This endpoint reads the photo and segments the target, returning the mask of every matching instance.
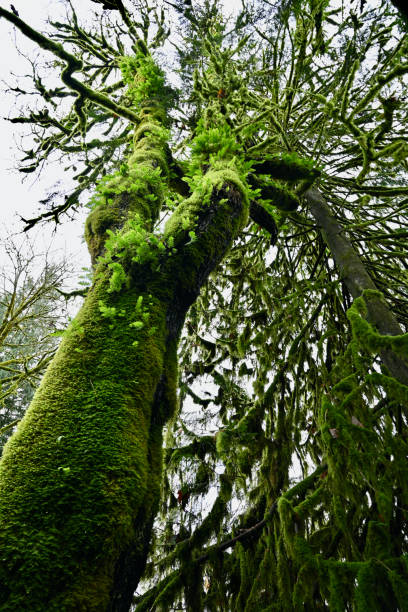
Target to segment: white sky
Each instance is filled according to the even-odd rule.
[[[14,94],[6,95],[0,95],[0,157],[1,199],[0,242],[10,233],[21,232],[24,225],[18,216],[29,218],[37,216],[40,211],[39,200],[44,199],[51,187],[65,176],[58,165],[46,166],[40,179],[36,179],[34,174],[24,175],[13,170],[19,157],[19,152],[16,145],[19,141],[19,135],[23,130],[22,126],[5,121],[4,117],[18,115]],[[85,211],[77,215],[76,221],[66,220],[54,234],[55,225],[50,223],[38,230],[34,229],[29,233],[30,239],[35,239],[38,249],[45,250],[51,242],[59,252],[64,252],[78,269],[90,265],[88,254],[82,239]],[[17,52],[15,46],[16,39],[21,49],[32,58],[38,54],[38,47],[21,34],[4,19],[0,19],[0,87],[3,91],[5,87],[4,81],[11,85],[15,85],[17,80],[10,76],[10,71],[17,75],[30,74],[30,64]],[[13,4],[19,12],[21,18],[33,27],[43,29],[46,17],[51,14],[56,15],[63,10],[63,4],[58,0],[13,0]],[[0,4],[9,10],[10,3],[0,0]],[[46,57],[45,53],[41,51],[42,57]],[[22,96],[19,103],[23,103]]]

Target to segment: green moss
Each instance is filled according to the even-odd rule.
[[[378,578],[375,571],[375,565],[370,562],[362,565],[357,577],[357,587],[355,593],[355,606],[356,612],[367,612],[367,610],[377,610],[378,608],[375,595],[376,587],[376,583]]]
[[[293,587],[291,581],[291,562],[288,558],[286,551],[286,547],[282,536],[275,534],[277,563],[277,582],[279,597],[279,608],[284,612],[292,612],[292,593]]]
[[[152,164],[157,167],[158,165],[165,175],[167,172],[167,158],[164,152],[157,150],[150,150],[146,149],[135,150],[135,152],[131,156],[129,160],[129,165],[134,165],[144,163]],[[144,138],[142,143],[145,147],[152,146],[152,140]]]
[[[86,220],[85,231],[85,237],[94,265],[105,248],[109,230],[119,230],[125,225],[125,221],[129,224],[129,213],[138,218],[147,230],[151,228],[158,215],[165,196],[162,179],[168,175],[166,156],[164,150],[168,133],[163,127],[149,112],[149,107],[147,107],[135,132],[134,139],[134,152],[130,157],[127,164],[123,164],[119,172],[111,176],[104,177],[98,186],[96,194],[92,201],[94,208]],[[129,228],[124,227],[124,232],[128,232]]]
[[[392,554],[389,527],[384,522],[376,521],[369,521],[367,533],[366,544],[364,552],[364,556],[367,560],[371,558],[384,559],[389,558]],[[381,510],[380,513],[382,515]]]
[[[325,493],[325,487],[322,485],[319,487],[303,501],[301,503],[294,507],[295,514],[302,518],[307,518],[311,514],[314,507],[322,501],[324,497]]]
[[[378,373],[374,373],[367,376],[366,380],[374,385],[383,387],[386,391],[389,397],[406,406],[408,405],[408,387],[405,385],[398,382],[395,378]]]
[[[232,441],[232,436],[230,430],[220,430],[216,436],[216,448],[217,452],[221,457],[225,454],[229,452]]]
[[[95,611],[109,609],[118,574],[141,571],[155,514],[158,508],[162,470],[162,428],[176,408],[178,334],[188,307],[193,302],[207,276],[222,259],[248,218],[248,189],[233,159],[220,160],[203,176],[194,176],[195,194],[178,209],[166,230],[165,239],[170,248],[160,254],[160,266],[150,265],[159,248],[151,228],[159,213],[166,173],[163,132],[151,126],[160,114],[157,104],[143,101],[140,129],[135,138],[135,152],[117,174],[101,182],[96,205],[86,221],[86,235],[93,261],[98,263],[93,284],[70,332],[66,334],[20,426],[5,448],[0,470],[0,547],[3,562],[0,567],[0,608],[4,610]],[[232,491],[231,478],[227,474],[221,475],[221,490],[210,513],[195,534],[192,544],[197,546],[217,529],[227,510]],[[142,90],[144,96],[153,95],[161,82],[157,71],[151,85],[136,78],[134,102]],[[152,67],[139,57],[136,63],[128,62],[124,68],[126,79],[135,67]],[[180,588],[178,580],[167,583],[167,592]],[[143,254],[138,250],[144,244]]]
[[[389,570],[387,577],[392,587],[396,600],[398,604],[398,607],[401,612],[408,612],[408,584],[406,571],[402,576],[397,571]]]
[[[135,289],[113,295],[108,293],[106,278],[98,281],[77,318],[83,333],[72,333],[65,338],[16,434],[6,446],[1,467],[1,488],[0,513],[3,521],[0,539],[3,557],[9,560],[0,571],[3,597],[8,594],[7,604],[0,598],[2,610],[24,609],[25,585],[30,584],[31,610],[67,610],[81,610],[84,601],[88,602],[86,610],[106,609],[116,561],[121,551],[138,541],[142,544],[136,517],[140,508],[148,515],[157,503],[161,474],[161,435],[159,430],[155,452],[149,440],[151,414],[155,391],[162,375],[166,333],[165,310],[160,300],[155,300],[149,316],[158,331],[153,337],[143,330],[138,334],[139,348],[135,349],[132,344],[135,333],[128,324],[133,318],[137,293]],[[113,330],[109,328],[110,321],[100,313],[100,300],[126,315],[116,320]],[[69,588],[69,599],[51,598],[51,592],[64,592]],[[11,582],[7,576],[18,567],[19,577]],[[150,468],[154,451],[157,455],[155,472]],[[53,580],[48,575],[48,567],[53,568]]]
[[[136,146],[142,139],[147,136],[154,137],[156,144],[158,141],[164,146],[168,142],[170,134],[168,130],[162,127],[162,124],[156,120],[154,116],[152,117],[151,113],[146,112],[147,119],[152,119],[142,122],[135,130],[133,139]],[[146,111],[149,109],[145,109]]]
[[[354,577],[346,570],[346,565],[339,563],[333,562],[328,564],[329,588],[329,604],[331,612],[344,612],[347,608],[347,601],[349,598],[350,584]]]
[[[312,562],[306,562],[299,570],[297,573],[297,578],[293,592],[292,599],[293,611],[300,612],[304,610],[306,606],[313,606],[313,598],[315,586],[317,579],[315,564]]]
[[[281,527],[286,550],[289,557],[293,558],[295,553],[294,550],[294,540],[296,533],[296,523],[292,503],[283,496],[278,500],[278,510],[281,523]]]
[[[314,471],[314,472],[297,484],[292,487],[289,491],[285,493],[285,498],[288,500],[293,500],[294,497],[299,495],[300,496],[304,495],[307,491],[309,489],[314,486],[318,477],[325,471],[327,466],[323,464]]]
[[[127,96],[132,105],[137,107],[147,100],[159,98],[163,92],[165,84],[163,71],[157,65],[150,54],[145,50],[137,49],[135,56],[124,56],[119,61],[119,65],[125,82],[128,86]]]
[[[238,612],[244,612],[245,606],[249,591],[250,591],[254,576],[254,566],[256,562],[254,552],[251,546],[246,548],[239,543],[237,545],[237,554],[240,564],[240,586],[238,594],[235,601],[234,609]]]
[[[179,205],[166,224],[164,233],[165,237],[173,236],[175,240],[188,229],[194,229],[196,220],[209,203],[214,190],[229,184],[233,185],[240,193],[243,199],[243,210],[244,214],[241,223],[242,228],[246,224],[249,212],[248,189],[240,178],[238,172],[233,168],[229,162],[222,163],[216,164],[216,169],[212,169],[202,176],[196,177],[193,184],[194,194]]]
[[[174,600],[176,595],[181,589],[183,585],[182,578],[181,574],[173,577],[155,599],[151,608],[148,609],[156,609],[159,605],[163,610],[166,609],[171,605]]]
[[[265,169],[272,178],[289,181],[308,180],[314,180],[320,175],[320,170],[316,169],[312,160],[299,157],[296,153],[281,153],[283,154],[272,156],[266,156],[259,162],[263,171]],[[255,161],[255,170],[257,165]]]
[[[370,290],[365,290],[362,295],[354,300],[353,304],[347,312],[347,316],[350,321],[354,335],[362,345],[371,352],[375,353],[387,348],[391,349],[397,354],[408,360],[408,334],[395,335],[389,336],[378,333],[364,318],[367,314],[367,301],[375,299],[383,299],[381,292]]]
[[[107,230],[113,228],[120,223],[119,203],[117,202],[114,204],[102,204],[88,215],[85,225],[85,238],[91,257],[92,262],[95,263],[98,257],[102,252],[107,235]]]

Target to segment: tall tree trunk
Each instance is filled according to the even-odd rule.
[[[162,467],[162,428],[175,409],[177,382],[177,344],[185,316],[211,271],[216,267],[247,220],[249,206],[237,174],[219,160],[216,172],[209,168],[198,191],[180,205],[169,221],[159,249],[155,238],[148,232],[158,215],[163,178],[166,173],[162,127],[163,113],[158,104],[145,105],[135,136],[135,150],[130,159],[128,176],[113,178],[105,187],[106,203],[96,207],[87,220],[86,236],[94,263],[98,261],[95,281],[73,325],[65,337],[14,437],[7,444],[0,467],[0,610],[5,611],[127,611],[145,564],[153,521],[158,508]],[[111,274],[126,275],[116,287]],[[114,249],[105,248],[109,240],[117,243]],[[161,178],[154,171],[161,166]]]
[[[308,204],[311,212],[322,232],[323,237],[329,249],[338,268],[342,278],[353,298],[358,298],[366,290],[376,290],[376,286],[367,271],[359,256],[345,235],[344,230],[333,216],[321,192],[315,188],[310,188],[305,195]],[[398,335],[404,333],[391,310],[382,298],[373,294],[365,298],[367,309],[367,320],[378,329],[382,335]],[[387,348],[382,350],[380,354],[381,358],[393,377],[403,384],[408,385],[408,364],[392,350]]]

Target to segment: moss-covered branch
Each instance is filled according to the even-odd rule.
[[[367,308],[367,318],[378,330],[382,335],[402,335],[402,330],[397,320],[383,299],[379,298],[376,292],[376,287],[360,258],[349,240],[345,237],[343,229],[338,222],[331,214],[330,210],[322,194],[315,188],[311,188],[306,192],[305,197],[311,212],[316,221],[329,248],[344,281],[353,298],[358,298],[365,290],[371,290],[370,297],[366,300]],[[398,355],[390,348],[383,348],[380,353],[383,361],[391,373],[397,380],[406,385],[408,384],[408,365],[406,360]]]
[[[276,515],[280,499],[276,499],[265,512],[262,519],[249,527],[243,526],[236,535],[230,535],[221,542],[212,545],[208,547],[201,554],[193,556],[189,561],[189,573],[194,572],[197,567],[215,558],[223,552],[229,549],[233,549],[238,543],[255,538],[259,537],[259,533],[267,526]],[[304,496],[308,489],[315,486],[316,481],[327,468],[326,464],[322,464],[311,474],[284,494],[284,498],[289,500],[299,496]],[[141,612],[148,609],[148,605],[166,588],[168,584],[181,570],[170,574],[144,594],[141,598],[137,598],[136,603],[137,605],[136,610]],[[192,541],[188,540],[180,545],[179,549],[172,553],[171,557],[176,558],[190,543],[194,543],[195,539],[193,534]],[[210,518],[214,521],[214,516]]]

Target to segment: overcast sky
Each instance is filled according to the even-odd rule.
[[[0,74],[2,94],[0,98],[0,160],[1,192],[1,217],[0,240],[7,234],[21,231],[24,227],[18,215],[29,218],[37,215],[39,211],[39,200],[44,199],[49,191],[56,182],[64,178],[64,173],[59,165],[47,165],[39,179],[33,174],[28,174],[23,182],[24,175],[14,170],[19,154],[17,147],[21,126],[5,121],[3,117],[19,115],[13,94],[4,95],[5,81],[10,85],[15,85],[18,81],[10,74],[22,75],[30,73],[30,64],[17,52],[15,44],[16,39],[21,50],[31,58],[35,58],[39,54],[38,47],[21,34],[4,19],[0,20]],[[55,226],[51,223],[29,233],[40,249],[46,249],[52,241],[53,248],[65,252],[78,268],[90,265],[87,251],[82,239],[85,210],[73,221],[67,220],[54,232]],[[35,28],[43,29],[46,16],[64,14],[63,8],[64,4],[59,0],[12,0],[22,19]],[[9,10],[10,3],[0,0],[0,4]],[[47,56],[41,51],[42,58]]]

